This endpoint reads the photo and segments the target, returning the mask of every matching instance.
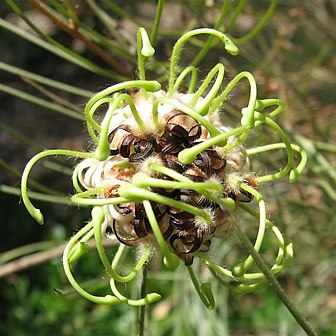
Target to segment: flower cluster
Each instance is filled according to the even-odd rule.
[[[211,29],[196,29],[185,34],[176,42],[172,53],[167,91],[162,91],[159,82],[146,80],[144,66],[145,59],[155,54],[144,29],[140,28],[138,34],[139,80],[129,81],[114,85],[98,93],[90,99],[84,110],[89,134],[96,145],[94,153],[73,152],[65,150],[51,150],[38,154],[28,164],[22,178],[22,194],[24,202],[31,214],[42,224],[43,218],[39,210],[33,207],[26,192],[29,171],[38,160],[49,155],[70,155],[84,159],[74,169],[73,182],[76,193],[71,199],[74,204],[93,206],[92,220],[71,238],[66,247],[63,260],[64,268],[70,282],[79,293],[97,303],[113,304],[124,302],[134,305],[142,305],[158,300],[161,295],[153,293],[137,300],[130,300],[118,290],[117,283],[131,282],[150,258],[154,250],[161,251],[166,267],[175,268],[181,259],[185,263],[195,288],[201,299],[208,308],[214,308],[214,302],[210,283],[199,284],[191,266],[195,257],[207,265],[216,279],[226,286],[231,286],[230,281],[235,279],[235,289],[240,292],[248,292],[267,284],[264,273],[249,271],[255,261],[251,255],[230,270],[216,264],[207,254],[212,238],[225,238],[230,228],[231,213],[237,206],[259,219],[259,226],[253,248],[258,252],[264,239],[266,229],[272,230],[276,239],[278,252],[271,270],[276,276],[287,264],[292,256],[292,244],[286,244],[278,228],[266,218],[265,201],[258,190],[261,183],[277,180],[289,174],[290,181],[294,182],[305,167],[306,156],[299,147],[290,143],[286,135],[274,119],[283,110],[283,102],[277,99],[258,99],[255,80],[249,72],[240,72],[221,90],[225,72],[223,64],[216,64],[197,88],[197,72],[195,67],[189,66],[177,75],[177,62],[184,43],[190,38],[200,34],[209,34],[219,38],[229,53],[238,55],[238,49],[226,35]],[[101,297],[88,293],[75,280],[70,265],[87,251],[87,243],[90,238],[95,239],[100,258],[110,278],[111,294]],[[220,108],[235,86],[244,78],[249,82],[250,92],[247,106],[242,108],[240,125],[235,128],[229,128],[221,122]],[[260,177],[249,170],[249,160],[256,154],[285,148],[288,162],[282,170]],[[267,125],[279,135],[281,142],[249,149],[244,146],[252,130],[257,133],[259,125]],[[122,255],[128,247],[136,247],[142,252],[129,275],[120,275],[118,268]],[[120,243],[119,249],[110,261],[103,244],[103,237],[115,237]],[[253,199],[259,204],[259,214],[245,204]],[[188,81],[189,85],[186,93],[181,93],[180,87]],[[300,154],[300,163],[295,167],[294,152]],[[103,118],[99,119],[95,114],[105,108]]]
[[[119,189],[122,185],[127,192],[132,184],[145,190],[138,190],[139,198],[146,191],[145,199],[149,199],[157,223],[164,239],[175,253],[189,265],[191,264],[195,253],[208,251],[212,237],[224,237],[229,227],[228,220],[229,214],[226,208],[222,208],[218,199],[224,198],[236,201],[249,202],[253,196],[247,191],[237,186],[235,178],[250,185],[257,186],[251,173],[243,173],[244,151],[242,146],[235,147],[232,151],[226,152],[216,145],[200,151],[193,162],[182,164],[177,156],[185,149],[189,149],[202,144],[210,138],[209,130],[199,121],[168,103],[158,104],[158,121],[156,127],[152,127],[153,119],[151,108],[156,100],[166,98],[166,92],[158,91],[144,96],[142,92],[135,93],[132,98],[136,110],[141,117],[141,122],[149,127],[141,127],[136,123],[129,105],[116,109],[109,123],[108,141],[111,154],[103,161],[93,158],[86,159],[79,164],[76,174],[81,186],[88,190],[102,188],[101,198],[110,199],[120,196]],[[152,227],[146,212],[145,206],[141,201],[107,205],[106,225],[111,226],[113,233],[121,243],[128,246],[137,246],[144,244],[156,245]],[[176,103],[188,106],[193,98],[193,94],[176,93],[172,98]],[[216,114],[206,119],[222,131],[229,131],[220,125]],[[201,103],[202,97],[196,102]],[[228,138],[229,143],[234,139]]]

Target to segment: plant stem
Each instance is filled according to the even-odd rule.
[[[165,4],[165,0],[158,0],[158,3],[157,10],[153,27],[150,39],[151,44],[154,45],[156,42],[156,40],[160,24],[162,14],[164,5]]]
[[[305,331],[308,336],[319,336],[312,328],[306,319],[300,313],[295,305],[288,296],[283,289],[278,281],[275,277],[270,271],[266,263],[263,258],[254,248],[252,244],[247,236],[241,229],[238,224],[234,221],[232,221],[237,233],[239,238],[245,247],[248,251],[253,257],[256,264],[264,274],[266,278],[272,287],[275,292],[301,327]]]
[[[139,327],[138,336],[144,336],[145,324],[146,305],[143,305],[139,307],[139,314],[138,325]],[[147,267],[148,266],[144,265],[142,275],[142,279],[140,293],[140,297],[145,297],[147,290]]]
[[[102,59],[109,65],[118,73],[127,77],[130,76],[129,71],[117,60],[98,45],[87,37],[83,35],[76,25],[72,22],[68,22],[64,19],[56,12],[40,0],[27,0],[28,3],[41,13],[47,17],[56,25],[61,29],[73,37],[78,39],[84,43],[88,49]]]

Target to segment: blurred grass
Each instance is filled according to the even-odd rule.
[[[291,0],[279,1],[270,23],[252,40],[239,46],[242,54],[236,58],[227,56],[219,45],[215,45],[200,65],[200,71],[207,72],[215,62],[222,61],[228,68],[228,79],[240,70],[249,70],[256,76],[260,97],[277,97],[286,101],[287,107],[279,122],[290,134],[291,139],[306,149],[309,154],[308,168],[297,184],[290,185],[286,180],[262,191],[268,201],[268,211],[286,235],[286,239],[294,243],[295,258],[290,268],[280,279],[284,287],[321,335],[336,335],[336,285],[335,257],[336,245],[335,220],[336,180],[335,48],[336,33],[333,23],[336,16],[336,8],[332,0]],[[22,31],[22,23],[4,1],[0,6],[1,22],[0,32],[1,62],[12,65],[43,77],[42,81],[22,72],[17,76],[1,67],[0,71],[1,93],[1,129],[0,133],[1,171],[0,186],[18,187],[19,173],[31,156],[42,148],[86,149],[88,145],[82,121],[47,109],[9,95],[8,88],[32,98],[35,103],[42,101],[78,114],[76,107],[82,107],[87,98],[75,89],[68,91],[64,85],[48,87],[48,81],[53,80],[93,92],[126,76],[89,49],[84,42],[46,20],[24,1],[6,2],[14,4],[33,20],[39,20],[37,26],[50,35],[45,41],[45,34],[34,35],[25,27],[23,33],[45,45],[63,43],[62,59],[18,37],[4,27],[9,24]],[[0,279],[1,309],[0,334],[21,335],[33,334],[82,335],[124,335],[135,334],[136,310],[123,305],[112,308],[92,305],[76,295],[57,296],[52,288],[67,292],[69,287],[58,259]],[[157,271],[158,267],[153,261],[153,271],[149,272],[149,287],[164,293],[164,299],[149,309],[147,325],[149,335],[304,335],[301,330],[269,288],[247,296],[236,296],[222,288],[215,288],[218,308],[213,312],[208,312],[195,296],[182,268],[173,273]],[[56,1],[47,1],[49,5],[56,6],[68,23],[73,20],[78,24],[82,35],[93,40],[128,71],[129,76],[133,77],[136,59],[134,45],[136,28],[141,22],[147,29],[153,26],[156,7],[153,1],[144,1],[136,5],[131,1],[125,1],[120,5],[116,2],[86,0],[78,3],[79,7],[67,7]],[[90,216],[87,208],[79,210],[65,205],[39,204],[46,214],[47,223],[42,229],[30,218],[17,197],[1,192],[1,253],[34,242],[48,241],[63,242]],[[157,41],[157,58],[148,64],[151,78],[162,77],[173,43],[182,31],[195,27],[214,26],[220,16],[221,2],[214,2],[214,7],[206,7],[205,1],[197,0],[181,2],[166,1]],[[266,11],[271,2],[267,0],[256,3],[249,3],[230,30],[230,35],[238,38],[249,32]],[[38,188],[49,188],[67,196],[73,191],[67,177],[39,164],[32,174]],[[241,251],[239,243],[233,238],[224,244],[214,243],[211,251],[218,261],[229,264]],[[241,85],[230,101],[226,110],[228,123],[235,123],[237,117],[234,113],[244,94],[245,86]],[[83,280],[96,273],[96,261],[93,256],[82,266]],[[196,40],[194,45],[186,45],[182,61],[188,64],[199,51]],[[262,166],[272,171],[282,160],[275,155],[262,158]],[[68,162],[59,159],[50,161],[62,170],[72,168]],[[277,136],[264,131],[264,139],[253,139],[256,144]],[[224,26],[234,15],[235,1],[229,11]],[[102,271],[95,285],[99,286],[105,281]],[[52,95],[48,94],[30,81],[48,88]],[[247,216],[244,222],[247,228],[253,225]],[[71,102],[72,106],[62,107],[63,100]],[[203,277],[207,277],[207,270],[202,270]]]

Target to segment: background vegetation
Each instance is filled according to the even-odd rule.
[[[45,148],[87,149],[87,138],[80,110],[92,92],[126,78],[135,78],[135,37],[137,27],[141,25],[150,30],[154,23],[157,5],[156,1],[116,1],[102,0],[62,1],[51,0],[42,2],[58,11],[64,22],[49,20],[33,0],[7,0],[0,3],[0,114],[0,203],[1,240],[0,247],[0,335],[127,335],[136,333],[136,310],[125,305],[114,307],[94,305],[73,293],[64,276],[60,257],[63,244],[90,216],[89,210],[70,207],[66,198],[62,204],[39,202],[47,220],[43,228],[37,225],[20,202],[18,187],[22,170],[31,156]],[[187,29],[216,26],[237,39],[248,34],[272,4],[278,3],[272,18],[256,36],[240,44],[241,54],[237,57],[226,56],[221,45],[214,45],[199,67],[200,71],[208,71],[215,62],[222,61],[228,68],[228,79],[241,70],[251,71],[257,80],[260,97],[277,97],[286,101],[287,107],[279,122],[290,134],[291,139],[305,148],[309,155],[308,168],[295,186],[284,181],[262,191],[267,196],[269,212],[285,233],[287,240],[294,243],[295,258],[289,269],[279,280],[313,326],[323,335],[336,335],[336,281],[336,222],[335,215],[336,189],[336,153],[335,74],[336,6],[332,0],[249,1],[232,26],[236,7],[247,1],[166,1],[156,44],[156,58],[148,64],[151,78],[163,78],[173,43]],[[149,287],[163,293],[164,299],[148,310],[147,335],[304,335],[301,329],[269,288],[244,296],[234,295],[222,288],[216,288],[217,308],[213,313],[206,310],[193,292],[182,268],[173,273],[161,271],[159,265],[154,265],[149,275]],[[32,190],[57,195],[68,195],[72,192],[70,178],[72,163],[57,158],[45,161],[34,170]],[[81,277],[85,282],[94,273],[97,277],[86,284],[99,290],[105,284],[103,270],[99,271],[94,256],[81,265]],[[240,252],[240,244],[234,238],[226,244],[213,245],[211,251],[226,261]],[[185,47],[183,64],[192,61],[201,47],[199,39]],[[67,84],[73,88],[55,87],[26,73],[18,73],[18,68]],[[271,170],[278,166],[281,158],[272,156],[263,158],[263,164]],[[40,30],[33,33],[19,16],[28,17]],[[238,91],[230,102],[233,112],[242,96]],[[223,3],[230,4],[223,23],[219,20]],[[229,122],[236,122],[229,108]],[[77,86],[84,91],[74,91]],[[266,138],[273,136],[265,133]]]

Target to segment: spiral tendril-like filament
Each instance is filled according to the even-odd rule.
[[[72,197],[72,202],[79,205],[92,205],[92,220],[70,239],[64,252],[63,261],[65,272],[72,285],[81,295],[94,302],[105,304],[127,303],[131,305],[144,305],[161,299],[159,294],[151,293],[140,299],[130,299],[120,291],[117,284],[131,282],[152,256],[154,250],[161,251],[166,266],[174,269],[181,260],[187,267],[193,284],[202,301],[209,309],[213,309],[215,305],[210,283],[199,284],[192,267],[195,258],[207,265],[216,280],[240,293],[249,292],[268,284],[264,274],[253,270],[254,260],[250,254],[230,269],[218,265],[208,254],[213,239],[226,239],[231,230],[230,222],[234,220],[233,213],[237,208],[250,214],[258,223],[253,247],[259,252],[268,232],[274,235],[276,257],[270,269],[275,276],[287,266],[293,255],[292,245],[285,242],[281,233],[275,224],[267,219],[265,200],[260,191],[261,184],[288,176],[293,183],[302,172],[306,162],[306,154],[296,145],[291,144],[285,133],[274,119],[283,109],[283,103],[277,99],[258,99],[256,83],[251,73],[243,72],[234,77],[222,90],[225,72],[222,64],[215,65],[197,89],[197,68],[190,66],[179,72],[177,65],[182,46],[195,35],[204,34],[219,38],[229,53],[238,55],[238,49],[225,34],[212,29],[199,29],[188,32],[177,41],[172,53],[167,91],[162,91],[159,82],[146,80],[144,62],[154,53],[143,27],[138,33],[139,72],[140,80],[128,81],[111,86],[93,96],[84,108],[88,131],[96,147],[94,152],[74,152],[66,150],[49,150],[36,155],[27,165],[22,177],[22,199],[31,214],[38,222],[43,223],[42,213],[32,205],[27,192],[28,173],[37,161],[50,155],[64,155],[84,159],[74,168],[72,180],[76,193]],[[99,257],[110,279],[110,292],[105,296],[96,296],[83,289],[75,279],[71,265],[87,252],[87,241],[95,239]],[[240,124],[235,128],[229,128],[220,121],[219,110],[234,88],[246,78],[250,89],[247,106],[241,108]],[[248,163],[256,154],[279,150],[285,149],[287,160],[285,168],[263,176],[250,171]],[[278,134],[281,142],[246,149],[246,143],[252,131],[257,134],[259,125],[265,125]],[[121,274],[118,267],[124,254],[135,248],[139,249],[138,258],[128,274]],[[113,258],[105,251],[103,240],[115,237],[121,245]],[[187,93],[178,92],[189,74],[190,78]],[[106,108],[106,113],[101,121],[94,115],[99,108]],[[253,200],[258,204],[258,211],[253,210],[248,204]],[[295,158],[299,154],[299,164]]]

